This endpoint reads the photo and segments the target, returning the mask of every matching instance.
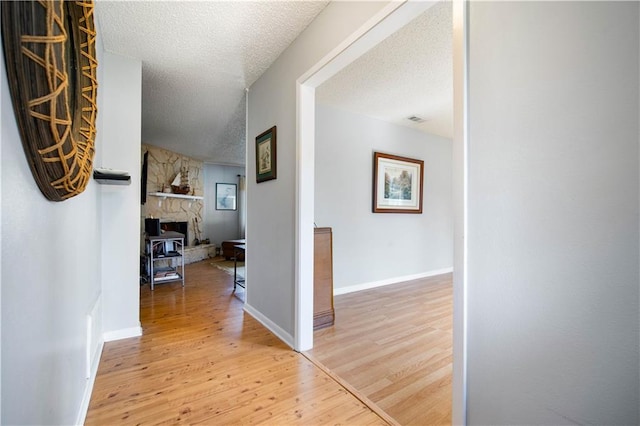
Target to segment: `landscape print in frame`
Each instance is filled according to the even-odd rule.
[[[374,152],[373,195],[373,213],[422,213],[423,200],[422,199],[424,168],[424,161],[380,152]]]

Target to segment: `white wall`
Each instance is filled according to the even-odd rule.
[[[639,14],[637,2],[471,2],[470,7],[470,77],[468,281],[468,415],[469,424],[638,424],[639,378],[639,270],[639,162],[638,158],[639,70]]]
[[[237,200],[239,203],[240,190],[239,179],[238,175],[245,175],[245,167],[230,166],[210,164],[204,164],[204,206],[205,212],[204,217],[203,238],[209,238],[217,247],[221,246],[222,241],[236,239],[240,239],[239,230],[239,210],[216,210],[216,183],[228,183],[236,185],[237,195]]]
[[[2,138],[1,180],[2,190],[2,245],[1,249],[2,269],[2,389],[2,424],[71,424],[76,422],[87,383],[85,376],[85,317],[100,294],[100,198],[98,185],[92,180],[83,193],[64,202],[50,202],[41,194],[28,167],[15,120],[8,87],[4,59],[0,59]],[[98,133],[97,144],[103,141]]]
[[[248,105],[247,216],[247,303],[249,311],[260,314],[272,328],[291,345],[294,326],[294,306],[295,194],[296,146],[296,80],[386,4],[386,2],[334,2],[329,4],[307,28],[250,88]],[[275,124],[277,128],[277,179],[258,184],[255,180],[255,137]]]
[[[453,238],[451,202],[452,154],[451,140],[361,115],[323,105],[316,106],[315,182],[315,224],[333,228],[334,289],[338,292],[349,291],[348,287],[428,273],[452,268]],[[389,153],[424,160],[423,214],[372,214],[373,151]]]
[[[103,141],[101,161],[98,165],[109,168],[129,171],[132,183],[128,186],[117,186],[101,185],[102,209],[101,239],[103,248],[102,265],[103,309],[105,340],[111,340],[141,334],[139,318],[139,301],[140,283],[139,278],[140,214],[141,132],[141,61],[105,52],[101,66],[103,79],[101,83],[103,105],[98,113],[102,115],[103,125],[99,130]]]
[[[1,254],[0,257],[0,423],[2,423],[2,345],[2,329],[1,325],[2,313],[2,262],[3,262]],[[3,129],[0,135],[0,164],[2,164],[2,158],[3,144],[1,143],[4,139],[4,126],[1,125],[4,121],[4,116],[2,112],[4,108],[8,107],[8,105],[5,106],[4,97],[0,103],[0,127]],[[3,200],[2,196],[1,173],[0,174],[0,250],[2,247],[2,204]],[[3,80],[0,83],[0,94],[4,93],[8,88]],[[4,62],[2,62],[2,67],[4,71]]]
[[[104,323],[110,327],[107,331],[139,326],[138,240],[140,167],[140,62],[104,53],[98,41],[97,46],[99,87],[95,165],[130,170],[133,184],[127,187],[106,187],[91,180],[83,193],[64,202],[50,202],[41,195],[29,170],[22,147],[9,95],[4,60],[0,71],[2,107],[1,111],[2,129],[1,185],[2,227],[1,253],[2,275],[2,375],[2,424],[73,424],[82,421],[89,400],[92,381],[86,378],[87,316],[95,305],[103,302]],[[109,271],[103,282],[103,265]]]

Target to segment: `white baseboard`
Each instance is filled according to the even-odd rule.
[[[142,334],[142,330],[141,326],[136,326],[138,327],[134,327],[123,329],[103,333],[103,338],[104,342],[108,342],[122,339],[141,336]]]
[[[85,390],[83,396],[80,408],[77,416],[76,425],[83,425],[85,421],[89,406],[95,381],[99,365],[105,342],[140,336],[142,335],[142,328],[139,326],[104,333],[91,363],[91,369],[89,377],[86,382]]]
[[[95,357],[91,364],[91,373],[89,377],[86,382],[85,388],[81,404],[75,424],[78,425],[84,425],[89,406],[96,377],[104,344],[105,342],[101,341],[95,355]]]
[[[244,311],[246,312],[259,322],[274,334],[281,340],[286,344],[292,348],[294,348],[294,340],[292,336],[264,315],[259,311],[247,303],[245,303],[244,307]]]
[[[363,283],[350,286],[335,288],[333,292],[334,296],[360,291],[374,288],[418,279],[430,277],[453,272],[453,267],[450,267],[417,274],[391,278],[373,282]]]

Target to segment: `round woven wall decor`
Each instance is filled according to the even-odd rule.
[[[4,54],[11,97],[26,157],[38,187],[48,200],[62,201],[83,192],[91,177],[96,129],[97,99],[97,62],[95,52],[96,31],[94,25],[92,0],[69,2],[57,1],[2,1],[2,33]]]

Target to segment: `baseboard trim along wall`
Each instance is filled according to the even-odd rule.
[[[134,327],[123,329],[103,333],[103,337],[104,342],[108,342],[122,339],[141,336],[142,334],[142,330],[141,326],[136,326],[138,327]]]
[[[108,342],[128,338],[142,336],[142,326],[137,326],[103,333],[101,341],[98,342],[98,346],[90,363],[90,373],[86,385],[80,408],[77,416],[76,425],[83,425],[85,422],[99,365],[105,342]],[[99,298],[97,302],[101,302]],[[90,320],[88,324],[92,324]]]
[[[453,272],[453,267],[446,268],[415,274],[391,278],[383,280],[335,288],[333,292],[334,296],[365,290],[412,280],[430,277]]]
[[[294,348],[294,340],[292,336],[256,309],[247,303],[245,303],[244,307],[244,311],[246,312],[259,322],[286,344],[292,348]]]
[[[77,416],[76,425],[84,425],[90,402],[95,381],[97,374],[99,363],[103,349],[104,343],[103,341],[100,341],[96,352],[94,356],[94,359],[91,364],[91,371],[88,379],[87,379],[83,396],[80,408]]]

